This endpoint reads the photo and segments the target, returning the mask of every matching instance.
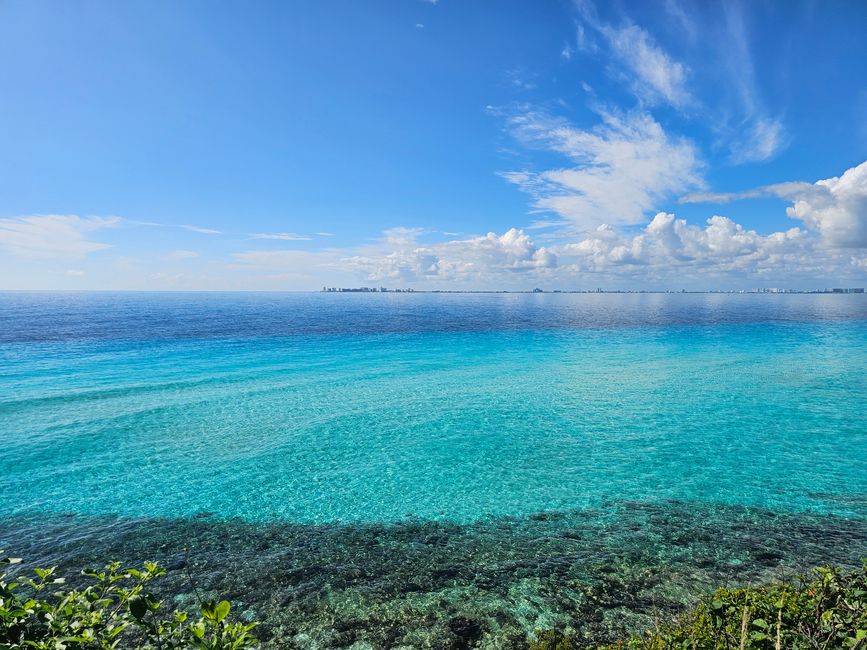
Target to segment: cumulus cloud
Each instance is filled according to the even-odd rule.
[[[109,248],[109,244],[93,241],[88,238],[91,232],[117,225],[120,220],[115,217],[104,218],[98,217],[81,217],[74,215],[35,215],[22,217],[0,219],[0,247],[11,255],[21,258],[54,259],[78,259],[97,251]]]
[[[793,282],[812,283],[818,278],[838,279],[859,277],[867,267],[867,256],[856,256],[825,246],[821,238],[800,226],[764,235],[725,216],[715,215],[699,226],[669,213],[661,212],[637,232],[625,232],[607,223],[576,239],[567,238],[546,246],[539,246],[527,232],[513,227],[505,232],[421,245],[416,229],[400,229],[387,235],[365,251],[336,259],[336,266],[376,283],[449,288],[459,286],[503,288],[544,284],[566,288],[609,283],[635,287],[658,286],[736,287],[745,281],[786,286]]]
[[[839,247],[867,247],[867,161],[848,170],[841,176],[817,181],[811,188],[795,188],[789,197],[794,199],[793,205],[786,210],[790,217],[803,221],[807,227],[818,232],[829,245]]]
[[[686,195],[679,200],[683,203],[700,203],[704,202],[725,203],[735,200],[774,196],[794,202],[785,212],[792,218],[802,221],[808,229],[819,234],[825,244],[834,247],[867,248],[867,161],[859,165],[845,171],[841,176],[820,180],[814,183],[796,182],[779,183],[741,192],[729,193],[695,193]]]
[[[789,267],[802,265],[814,248],[814,241],[805,230],[795,228],[766,235],[747,229],[725,216],[711,216],[704,227],[692,225],[672,214],[660,212],[638,235],[625,236],[606,225],[600,226],[596,232],[579,242],[565,245],[559,252],[565,263],[571,263],[576,270],[595,272],[611,271],[624,266],[646,265],[654,273],[686,269],[710,270],[716,273],[759,274],[767,270],[781,271]]]
[[[535,209],[553,212],[580,228],[591,228],[601,223],[618,224],[638,224],[661,198],[703,185],[702,174],[703,164],[694,144],[686,139],[669,136],[649,114],[641,112],[627,114],[601,113],[602,123],[592,129],[584,130],[576,128],[565,121],[537,111],[529,111],[511,116],[509,124],[516,137],[523,142],[564,155],[571,161],[572,166],[539,172],[533,171],[506,172],[503,176],[533,197]]]
[[[520,273],[554,268],[558,264],[556,255],[544,247],[536,247],[530,236],[521,230],[513,228],[500,235],[491,232],[486,235],[427,245],[418,245],[416,241],[417,231],[413,229],[401,229],[397,236],[393,230],[386,234],[384,244],[395,248],[387,252],[369,251],[365,254],[348,257],[344,261],[349,267],[364,274],[367,279],[375,281],[429,281],[433,280],[460,281],[484,281],[508,273]]]

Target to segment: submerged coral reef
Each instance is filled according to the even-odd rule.
[[[610,643],[648,627],[656,618],[680,612],[721,585],[748,585],[788,579],[818,564],[856,567],[867,554],[867,519],[678,501],[653,503],[615,502],[595,509],[541,513],[526,518],[491,518],[468,524],[412,520],[389,524],[297,524],[277,521],[255,524],[204,513],[190,520],[138,519],[37,514],[0,519],[0,545],[36,566],[57,565],[64,571],[114,558],[130,563],[156,559],[170,569],[161,588],[177,607],[193,606],[194,597],[187,572],[205,598],[228,598],[243,619],[264,622],[256,631],[266,646],[298,648],[471,647],[525,647],[538,631],[556,628],[583,642]]]

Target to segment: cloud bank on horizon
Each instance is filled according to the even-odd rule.
[[[38,81],[27,85],[0,64],[12,88],[19,84],[37,117],[0,106],[4,124],[19,127],[3,159],[0,213],[0,289],[301,289],[368,284],[435,289],[740,288],[755,286],[813,287],[867,283],[867,160],[867,71],[841,59],[849,37],[867,27],[867,10],[853,6],[851,17],[827,15],[812,5],[785,3],[763,10],[733,1],[715,8],[668,0],[614,10],[582,0],[558,13],[535,11],[533,3],[485,18],[458,3],[418,1],[417,6],[390,6],[368,11],[392,40],[366,56],[405,85],[404,74],[429,75],[433,92],[453,94],[450,115],[425,114],[422,126],[456,136],[450,143],[425,140],[411,111],[426,89],[400,91],[386,79],[378,89],[355,84],[322,48],[298,33],[287,47],[303,49],[307,59],[261,61],[261,75],[235,77],[253,99],[264,93],[290,113],[257,114],[264,109],[223,97],[234,105],[215,109],[209,93],[169,70],[168,63],[135,42],[120,58],[151,67],[135,87],[121,87],[119,100],[141,101],[145,92],[163,84],[175,90],[161,97],[170,112],[142,124],[149,134],[131,134],[118,144],[84,116],[65,118],[98,134],[100,155],[113,159],[85,184],[68,150],[51,149],[37,128],[58,109],[45,104],[51,52],[25,72]],[[539,21],[547,38],[481,56],[471,71],[447,45],[464,34],[461,21],[484,18],[494,24],[493,46],[521,31],[527,20]],[[210,139],[209,126],[177,117],[192,106],[207,106],[227,157],[171,143],[177,127]],[[841,53],[839,78],[815,82],[822,70],[797,67],[812,56],[798,36],[814,28],[827,32],[816,48]],[[205,47],[239,17],[222,15],[195,29],[206,51],[200,62],[216,75],[225,53]],[[320,124],[310,94],[343,80],[350,102],[331,106],[329,121]],[[6,24],[34,28],[50,19],[24,3],[0,7]],[[272,37],[267,23],[288,9],[271,7],[275,15],[246,16],[267,52]],[[86,52],[70,65],[73,77],[94,84],[94,60]],[[295,75],[282,96],[262,86],[288,72]],[[119,119],[120,104],[98,106],[100,124]],[[32,47],[19,38],[0,39],[10,52]],[[122,148],[136,143],[152,150],[142,159]],[[20,159],[25,173],[45,172],[29,184],[17,177]],[[319,25],[312,7],[293,19]],[[87,97],[72,97],[72,112],[90,107]],[[73,147],[76,135],[63,131],[61,146]],[[551,47],[550,33],[566,33],[564,43]],[[415,57],[408,67],[392,58],[408,52]],[[132,11],[113,16],[119,22],[142,17]],[[157,197],[136,189],[141,182],[158,189]],[[54,152],[40,160],[31,150]]]

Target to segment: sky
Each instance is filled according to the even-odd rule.
[[[92,1],[0,0],[0,289],[95,290],[315,290],[327,285],[430,289],[687,289],[814,288],[867,284],[867,2],[747,2],[503,0]]]

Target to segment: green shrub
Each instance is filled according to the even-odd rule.
[[[227,620],[231,605],[227,602],[200,601],[200,617],[194,620],[182,611],[164,612],[159,601],[148,590],[149,583],[166,572],[155,563],[145,563],[142,569],[122,568],[120,563],[112,563],[99,570],[84,570],[86,587],[64,590],[65,578],[55,577],[55,569],[35,569],[33,577],[12,579],[0,572],[0,650],[27,648],[39,650],[107,650],[132,647],[153,650],[195,649],[200,650],[239,650],[254,647],[257,643],[251,632],[256,623],[244,624]],[[0,551],[0,564],[16,564],[21,559],[4,557]]]
[[[621,649],[638,650],[716,650],[729,649],[758,650],[795,650],[840,648],[850,650],[867,650],[867,561],[861,569],[845,575],[833,568],[819,568],[793,584],[780,584],[756,588],[718,589],[713,595],[674,621],[660,624],[657,628],[619,643],[601,647],[607,650]],[[592,647],[576,635],[567,636],[546,630],[531,645],[531,650],[573,650]]]

